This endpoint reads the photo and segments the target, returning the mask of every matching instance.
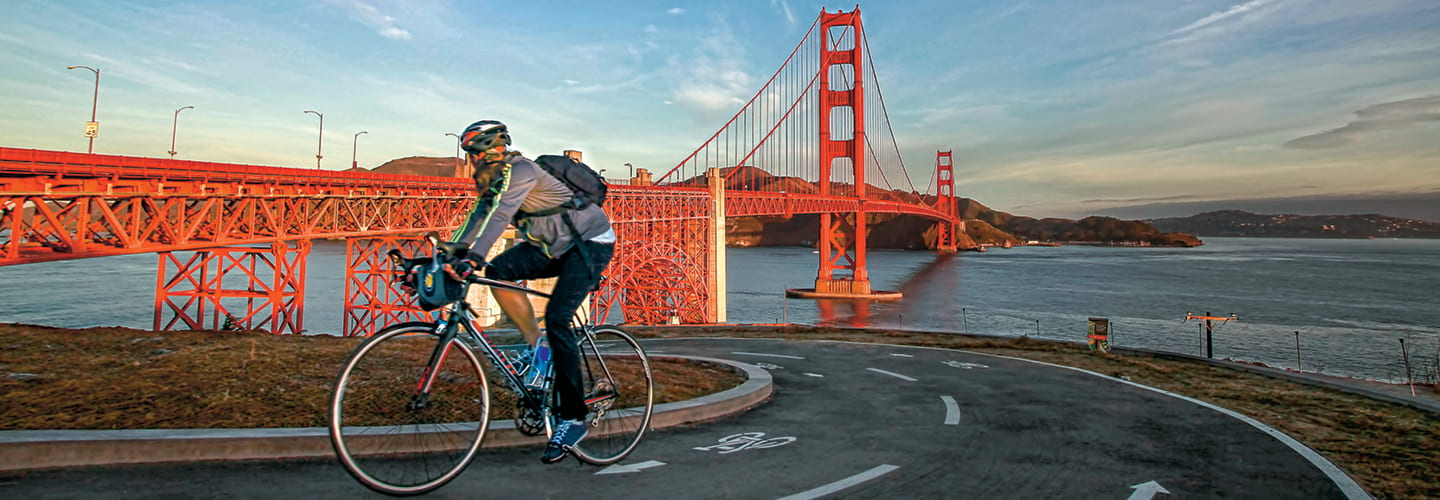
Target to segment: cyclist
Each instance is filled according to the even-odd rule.
[[[478,192],[476,203],[450,241],[469,243],[469,254],[451,267],[452,278],[461,279],[481,269],[488,278],[510,281],[558,277],[543,316],[555,371],[555,387],[560,401],[556,413],[561,419],[541,459],[546,464],[559,462],[586,434],[587,407],[584,402],[577,337],[570,324],[573,314],[598,283],[613,254],[616,237],[606,214],[599,205],[574,206],[572,189],[519,152],[508,148],[512,142],[505,123],[484,119],[466,127],[460,137]],[[503,311],[514,321],[532,350],[541,336],[530,301],[523,292],[492,288],[493,295]],[[486,266],[485,255],[512,221],[524,241],[501,254]]]

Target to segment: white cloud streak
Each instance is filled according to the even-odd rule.
[[[1324,132],[1296,138],[1285,143],[1284,147],[1298,149],[1324,149],[1340,147],[1359,142],[1365,137],[1383,131],[1411,128],[1432,122],[1440,122],[1440,95],[1389,102],[1369,106],[1356,112],[1357,118],[1344,126]]]
[[[668,9],[666,12],[671,15],[680,15],[685,13],[685,9],[677,7],[673,7],[675,8]]]
[[[398,27],[395,18],[382,12],[374,6],[362,0],[330,0],[331,3],[345,10],[351,18],[365,25],[377,30],[380,35],[393,40],[407,40],[412,38],[412,34],[408,30]]]
[[[1243,4],[1235,5],[1224,11],[1213,13],[1184,27],[1171,32],[1170,35],[1177,35],[1187,33],[1204,27],[1231,17],[1244,14],[1274,2],[1274,0],[1252,0]]]
[[[785,19],[788,26],[793,27],[798,23],[789,5],[787,0],[771,0],[771,7],[778,7],[781,11]]]

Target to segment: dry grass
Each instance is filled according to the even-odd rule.
[[[1371,494],[1379,498],[1440,498],[1440,415],[1338,391],[1303,385],[1277,378],[1193,362],[1136,356],[1097,355],[1082,346],[1015,338],[988,338],[892,331],[865,331],[799,327],[757,329],[737,328],[700,331],[671,328],[636,328],[632,331],[646,337],[678,337],[690,335],[842,340],[964,349],[1076,367],[1132,381],[1202,400],[1245,414],[1298,439],[1350,473]]]
[[[260,428],[325,426],[326,407],[336,373],[349,352],[364,339],[326,336],[281,336],[251,332],[154,332],[121,328],[62,329],[24,325],[0,325],[0,430],[180,428]],[[689,399],[740,385],[744,377],[725,368],[701,363],[653,359],[657,403]],[[513,408],[513,397],[508,390],[491,390],[496,419],[510,418],[505,408]],[[498,378],[492,371],[490,378],[493,387]]]

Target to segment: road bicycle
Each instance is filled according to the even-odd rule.
[[[335,382],[329,406],[329,430],[332,443],[343,466],[354,478],[371,489],[391,495],[413,495],[432,491],[458,476],[476,456],[488,428],[492,410],[491,390],[495,389],[501,407],[508,406],[512,394],[515,428],[524,435],[549,437],[558,421],[553,412],[559,398],[553,389],[554,363],[548,364],[538,390],[524,383],[536,371],[517,355],[528,345],[499,345],[474,321],[474,311],[462,297],[442,307],[443,319],[431,322],[409,322],[392,325],[369,337],[348,356]],[[617,327],[593,324],[577,315],[574,325],[578,342],[589,433],[570,453],[583,462],[602,466],[618,462],[635,449],[648,427],[653,407],[653,381],[649,357],[633,337]],[[509,289],[548,299],[549,295],[515,283],[473,276],[464,283]],[[462,255],[459,245],[428,237],[433,249],[429,262],[439,266],[445,254]],[[398,250],[389,253],[397,270],[402,263]],[[492,388],[488,372],[500,375]]]

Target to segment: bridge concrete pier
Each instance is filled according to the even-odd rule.
[[[709,272],[707,278],[707,285],[711,299],[706,311],[707,321],[713,323],[723,323],[727,321],[727,278],[725,204],[725,179],[719,168],[710,168],[705,172],[711,196],[711,214],[708,234],[711,241],[708,257]],[[642,170],[642,175],[649,176]]]
[[[799,289],[786,289],[787,297],[817,299],[849,299],[891,301],[903,299],[903,293],[896,291],[872,290],[868,280],[859,281],[855,280],[833,279],[829,280],[816,280],[817,288]]]

